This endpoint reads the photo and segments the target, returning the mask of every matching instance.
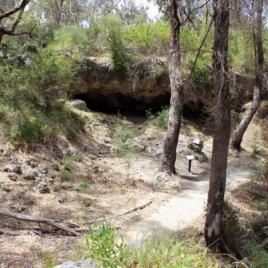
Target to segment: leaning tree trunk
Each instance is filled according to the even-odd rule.
[[[214,12],[214,26],[215,30],[214,35],[213,60],[213,81],[216,100],[216,104],[214,116],[215,126],[214,133],[212,157],[210,181],[209,188],[205,229],[205,238],[207,246],[214,248],[223,249],[224,247],[222,220],[224,199],[226,181],[226,175],[229,143],[230,137],[231,122],[230,115],[230,97],[229,90],[228,67],[228,42],[229,20],[229,0],[213,0]]]
[[[233,134],[232,139],[231,145],[233,149],[240,150],[244,134],[252,120],[258,109],[260,105],[261,101],[261,93],[263,85],[263,73],[264,57],[263,46],[262,29],[263,25],[262,20],[263,0],[255,0],[254,14],[256,14],[253,19],[254,23],[254,29],[253,33],[254,37],[254,44],[256,53],[255,54],[255,84],[253,94],[253,98],[252,103],[249,109],[246,113],[244,117],[236,129]],[[256,22],[254,21],[256,16]]]
[[[169,174],[176,174],[175,166],[176,156],[176,152],[179,134],[180,133],[181,121],[182,102],[183,96],[183,89],[181,76],[180,69],[181,64],[180,61],[180,32],[181,24],[180,20],[178,16],[178,7],[177,0],[171,0],[171,41],[170,46],[169,69],[169,74],[171,90],[171,95],[168,128],[164,143],[160,170]]]

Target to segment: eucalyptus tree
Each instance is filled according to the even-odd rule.
[[[232,140],[231,145],[233,149],[240,150],[243,137],[259,107],[261,102],[261,94],[263,87],[263,83],[264,75],[263,77],[264,67],[264,60],[263,37],[263,10],[264,0],[252,0],[252,7],[253,21],[252,19],[253,27],[253,34],[255,57],[255,83],[253,91],[253,99],[251,105],[243,118],[235,130],[232,136]]]
[[[169,114],[168,127],[165,139],[164,140],[163,150],[161,158],[160,170],[168,174],[176,174],[175,164],[176,160],[176,151],[181,127],[182,109],[183,103],[184,87],[181,72],[181,59],[180,36],[181,28],[187,24],[194,26],[194,23],[192,19],[201,8],[208,4],[209,1],[193,1],[173,0],[168,2],[159,0],[157,2],[164,12],[165,15],[170,18],[171,30],[170,48],[169,57],[169,74],[171,93]],[[197,56],[198,58],[199,52]],[[194,65],[192,69],[194,69]]]
[[[26,7],[30,2],[32,0],[21,0],[18,4],[17,1],[6,2],[0,3],[0,43],[1,43],[3,36],[8,35],[12,36],[23,35],[31,35],[31,31],[17,31],[17,28],[21,22]]]
[[[229,79],[228,76],[228,45],[229,23],[229,0],[213,0],[214,16],[213,14],[214,26],[213,62],[212,60],[213,70],[213,83],[216,107],[214,113],[214,121],[215,125],[214,129],[213,146],[211,165],[211,170],[209,188],[206,219],[205,226],[205,238],[207,246],[216,249],[224,249],[225,245],[222,222],[224,199],[226,183],[226,174],[231,126],[230,105]]]

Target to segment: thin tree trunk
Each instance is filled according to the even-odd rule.
[[[230,115],[230,97],[229,90],[228,67],[228,43],[229,21],[229,0],[213,0],[214,12],[214,26],[215,30],[214,37],[213,60],[213,80],[216,99],[216,107],[214,115],[215,126],[213,143],[213,147],[211,169],[210,181],[208,197],[206,221],[205,226],[205,238],[207,246],[214,248],[224,249],[224,244],[222,222],[223,209],[226,180],[226,175],[229,143],[230,137],[231,122]]]
[[[62,13],[63,5],[65,0],[59,0],[59,3],[58,0],[55,0],[55,26],[56,28],[60,28],[62,20]]]
[[[163,150],[160,167],[161,171],[165,172],[169,174],[176,174],[175,166],[176,156],[176,151],[181,125],[182,100],[183,98],[183,89],[181,76],[180,69],[181,65],[180,58],[180,32],[181,24],[180,20],[178,16],[178,5],[177,0],[172,0],[171,5],[171,41],[170,46],[169,69],[169,74],[171,90],[171,95],[169,117],[167,134],[166,135],[164,142]]]
[[[250,124],[260,105],[261,101],[261,93],[263,86],[263,68],[264,62],[263,41],[262,32],[263,24],[262,20],[263,0],[255,0],[254,14],[256,14],[253,19],[254,27],[253,36],[254,34],[254,44],[256,53],[255,54],[255,84],[253,92],[253,98],[252,103],[249,109],[234,132],[232,138],[231,145],[233,149],[240,150],[244,134]],[[254,21],[256,16],[256,22]]]

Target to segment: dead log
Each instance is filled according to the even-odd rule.
[[[62,230],[66,232],[75,236],[79,236],[80,234],[76,231],[62,224],[57,222],[54,220],[37,216],[33,216],[15,213],[0,209],[0,216],[3,216],[16,219],[16,220],[23,221],[31,222],[40,223],[46,224],[54,227],[60,230]]]

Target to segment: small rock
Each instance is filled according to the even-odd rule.
[[[41,173],[46,174],[50,173],[49,172],[49,170],[46,166],[41,172]]]
[[[202,152],[201,153],[197,153],[194,155],[196,160],[197,160],[201,163],[207,162],[208,161],[208,157]]]
[[[23,174],[22,173],[22,171],[21,166],[16,165],[15,167],[14,165],[13,172],[19,175]]]
[[[13,172],[19,175],[23,174],[22,173],[22,171],[21,166],[17,165],[12,165],[10,166],[6,166],[4,169],[5,172]]]
[[[12,190],[12,189],[6,186],[4,186],[3,185],[2,190],[6,192],[11,192]]]
[[[262,245],[263,249],[266,249],[264,250],[268,251],[268,238],[267,238],[263,241]]]
[[[62,187],[58,185],[54,187],[53,191],[56,192],[60,192],[62,188]]]
[[[57,163],[53,163],[55,164],[52,164],[52,169],[56,171],[60,171],[60,168],[58,164]]]
[[[63,187],[61,188],[67,190],[72,188],[73,187],[72,183],[68,182],[63,182],[61,187]]]
[[[64,196],[56,196],[55,199],[61,204],[63,204],[65,201],[66,200]]]
[[[43,182],[44,183],[40,183],[38,187],[39,188],[39,192],[42,194],[45,194],[50,193],[50,190],[47,184]]]
[[[266,237],[268,237],[268,226],[264,226],[263,228],[263,232]]]
[[[98,174],[100,170],[99,171],[99,166],[95,165],[93,165],[92,170],[92,171],[94,174]]]
[[[157,182],[165,182],[171,179],[171,176],[166,173],[162,172],[161,172],[157,174],[156,178]]]
[[[13,173],[11,174],[8,175],[8,176],[11,181],[17,181],[18,176],[16,175],[18,174]]]
[[[69,261],[55,267],[56,268],[97,268],[99,267],[96,261],[89,259],[88,260],[84,260],[76,262]]]
[[[73,100],[71,101],[71,105],[75,108],[79,110],[86,111],[88,110],[87,105],[85,101],[78,99]]]
[[[32,180],[36,180],[37,176],[38,178],[38,172],[36,171],[29,170],[31,171],[28,171],[24,177],[25,180],[30,180],[28,181]]]
[[[35,168],[38,167],[38,162],[36,160],[32,159],[28,160],[26,162],[31,168]]]

